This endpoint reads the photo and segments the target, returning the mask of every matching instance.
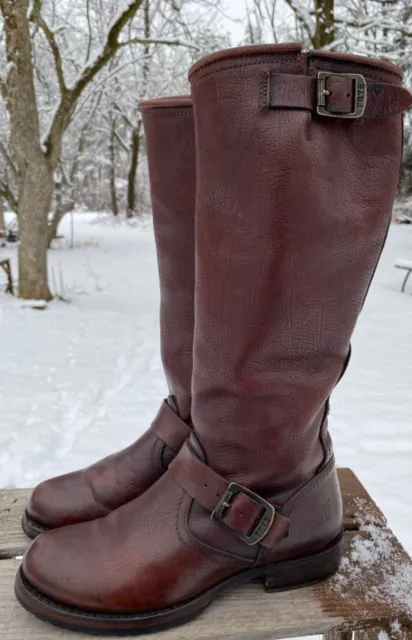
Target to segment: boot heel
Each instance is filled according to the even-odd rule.
[[[264,589],[269,592],[280,590],[285,590],[298,588],[324,580],[332,575],[338,570],[343,554],[343,541],[342,536],[335,543],[326,549],[313,555],[282,563],[275,563],[266,567],[266,575],[264,581]]]

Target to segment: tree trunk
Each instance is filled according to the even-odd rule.
[[[5,229],[4,210],[3,199],[0,195],[0,247],[1,245],[1,241],[5,236]]]
[[[136,127],[132,131],[131,147],[130,152],[131,157],[128,178],[127,205],[127,218],[131,218],[137,213],[136,192],[136,178],[138,169],[141,137],[142,120],[139,120]],[[142,82],[140,99],[143,99],[146,95],[149,77],[150,65],[150,46],[148,42],[144,46],[143,78]],[[150,0],[144,0],[143,10],[144,26],[144,35],[147,40],[150,40],[151,32]]]
[[[111,132],[109,142],[110,170],[110,191],[111,205],[112,211],[114,216],[118,216],[119,212],[117,199],[116,178],[116,160],[115,145],[116,123],[115,119],[113,119],[111,125]]]
[[[5,97],[10,121],[11,141],[19,172],[19,198],[18,211],[20,227],[19,266],[19,295],[25,298],[48,299],[52,298],[48,285],[47,261],[48,217],[53,191],[53,174],[60,158],[63,135],[69,124],[77,102],[84,91],[124,44],[119,39],[122,31],[142,7],[143,0],[131,0],[110,27],[100,54],[82,70],[73,87],[66,87],[61,52],[54,36],[41,14],[42,3],[37,0],[29,4],[29,0],[0,0],[0,11],[3,17],[8,71],[6,83],[1,83],[1,95]],[[43,32],[50,46],[61,96],[52,119],[46,141],[42,144],[34,82],[33,55],[29,19],[36,23]]]
[[[21,182],[19,197],[19,205],[18,209],[20,242],[19,249],[19,297],[25,299],[50,300],[52,297],[48,284],[47,254],[48,234],[48,215],[51,205],[53,190],[53,173],[44,159],[36,165],[28,165],[26,173]]]
[[[40,130],[33,74],[33,57],[28,18],[29,0],[0,0],[0,9],[3,15],[6,40],[6,51],[9,67],[6,89],[8,110],[10,117],[11,140],[18,165],[20,175],[18,211],[19,225],[19,296],[26,299],[41,299],[48,300],[52,298],[48,284],[47,257],[47,234],[48,216],[53,190],[53,170],[42,149],[40,139]]]
[[[314,0],[316,20],[316,30],[314,40],[314,47],[320,49],[334,42],[335,37],[334,24],[334,0]]]
[[[130,157],[130,164],[128,176],[127,203],[127,217],[129,218],[133,217],[136,213],[136,178],[138,166],[140,148],[141,134],[141,121],[139,121],[138,126],[132,130],[132,135]]]
[[[64,216],[74,210],[75,204],[73,201],[72,203],[68,203],[62,204],[57,208],[55,210],[52,218],[48,225],[47,248],[50,248],[52,241],[56,237],[58,230],[59,225]]]

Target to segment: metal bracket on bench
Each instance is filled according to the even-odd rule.
[[[410,276],[412,272],[412,266],[410,267],[404,266],[400,264],[395,264],[395,267],[399,269],[402,269],[407,271],[407,273],[405,277],[401,288],[401,292],[405,292],[406,285]]]

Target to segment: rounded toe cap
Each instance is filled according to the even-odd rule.
[[[22,573],[26,581],[38,592],[53,599],[57,599],[60,590],[59,585],[59,571],[57,568],[59,565],[59,557],[63,549],[58,550],[54,542],[53,537],[54,532],[46,532],[35,539],[24,556],[22,564]]]
[[[89,586],[89,581],[93,581],[93,577],[89,575],[87,564],[88,553],[85,554],[85,558],[79,558],[78,547],[81,551],[82,543],[87,547],[92,544],[87,527],[91,523],[84,523],[46,532],[36,538],[24,556],[22,564],[22,575],[29,589],[34,589],[37,594],[61,605],[82,608],[90,603],[86,599],[84,602],[82,596]]]
[[[108,510],[104,505],[97,503],[90,486],[83,472],[74,472],[42,482],[33,490],[26,509],[28,517],[47,529],[53,529],[94,519],[106,515]]]

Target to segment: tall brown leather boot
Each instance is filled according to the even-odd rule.
[[[32,495],[22,521],[24,531],[32,538],[45,530],[101,517],[139,495],[160,477],[189,434],[188,419],[190,415],[194,305],[194,236],[195,168],[194,127],[191,97],[184,96],[146,101],[141,104],[147,147],[154,224],[161,292],[160,326],[162,358],[171,396],[162,405],[151,427],[132,445],[84,469],[48,480],[37,486]]]
[[[337,569],[341,555],[341,499],[327,427],[328,399],[348,360],[350,338],[376,266],[389,225],[399,172],[402,142],[402,110],[411,103],[411,96],[401,87],[401,70],[383,61],[353,56],[314,52],[302,53],[298,45],[239,48],[209,56],[193,67],[190,74],[194,101],[197,157],[195,321],[192,418],[195,430],[161,479],[138,498],[101,519],[43,534],[37,539],[25,557],[16,581],[16,595],[25,608],[54,624],[95,632],[136,632],[184,622],[204,609],[223,591],[251,578],[263,578],[267,589],[291,588],[324,578]]]

